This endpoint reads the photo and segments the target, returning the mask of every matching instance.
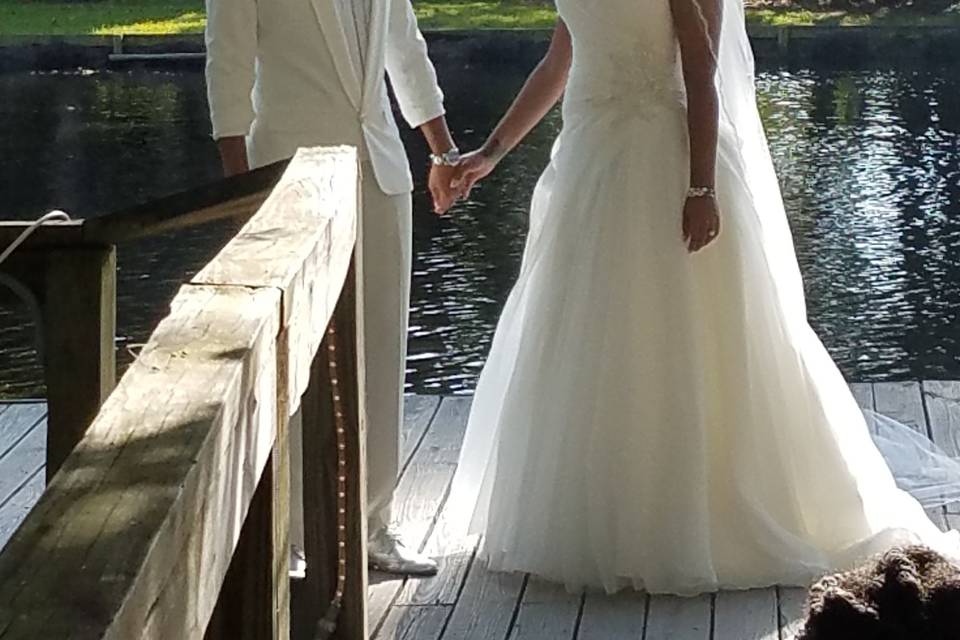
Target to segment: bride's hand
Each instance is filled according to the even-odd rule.
[[[487,177],[496,167],[502,156],[485,146],[480,149],[464,155],[456,169],[451,184],[451,188],[462,195],[463,200],[469,198],[471,191],[477,182]]]
[[[716,199],[712,197],[689,197],[686,201],[683,216],[683,238],[691,253],[699,251],[710,244],[720,235],[720,219]]]

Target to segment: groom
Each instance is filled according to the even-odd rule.
[[[229,176],[293,156],[298,147],[347,144],[357,147],[361,155],[364,319],[364,343],[367,377],[369,555],[371,567],[401,574],[435,574],[437,564],[405,547],[391,528],[391,504],[399,470],[399,438],[402,414],[412,246],[412,177],[386,91],[385,72],[389,75],[403,116],[410,125],[422,131],[433,153],[429,184],[437,214],[446,212],[458,196],[449,186],[459,156],[444,118],[443,96],[409,0],[207,0],[207,84],[214,138],[218,141],[225,172]],[[298,442],[297,433],[291,433],[292,444]]]

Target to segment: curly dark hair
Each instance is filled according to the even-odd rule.
[[[960,568],[939,554],[925,547],[894,548],[866,566],[856,570],[823,578],[811,588],[808,600],[808,618],[799,640],[960,640]]]

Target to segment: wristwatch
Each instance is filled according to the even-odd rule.
[[[430,154],[430,158],[433,165],[451,167],[456,166],[460,163],[462,156],[461,151],[456,147],[455,147],[440,155],[434,154]]]

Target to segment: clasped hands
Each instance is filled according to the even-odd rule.
[[[444,215],[457,201],[469,198],[472,189],[479,181],[487,177],[495,168],[497,164],[497,159],[483,148],[463,155],[459,163],[453,166],[435,165],[431,169],[428,184],[433,200],[435,214]]]

